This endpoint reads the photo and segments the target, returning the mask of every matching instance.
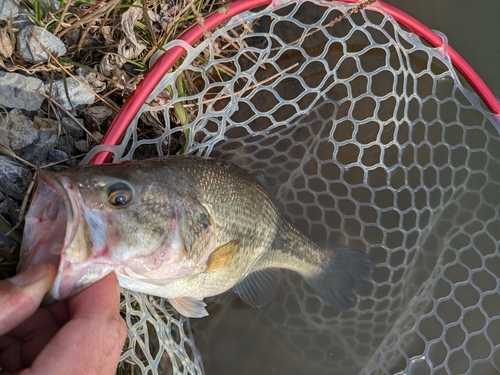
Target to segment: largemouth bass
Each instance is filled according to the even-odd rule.
[[[353,305],[357,286],[370,276],[375,260],[364,253],[337,244],[316,240],[300,231],[281,214],[265,179],[260,175],[253,175],[228,161],[190,156],[173,156],[161,158],[104,165],[78,167],[59,173],[41,172],[36,192],[27,215],[21,251],[20,270],[49,260],[58,266],[58,274],[48,297],[55,299],[64,299],[114,271],[123,287],[140,292],[167,298],[177,311],[187,317],[201,317],[207,315],[203,298],[222,293],[232,288],[249,306],[260,307],[273,298],[280,281],[280,269],[289,269],[300,273],[321,298],[341,311]]]

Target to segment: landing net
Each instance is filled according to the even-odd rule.
[[[365,251],[382,262],[374,271],[373,281],[361,288],[355,308],[342,314],[324,303],[295,275],[288,275],[273,301],[261,309],[248,309],[230,292],[208,304],[209,317],[189,322],[170,309],[168,302],[124,290],[124,311],[130,333],[120,366],[124,373],[165,374],[204,374],[201,356],[207,374],[331,374],[333,368],[336,374],[487,374],[500,372],[500,255],[498,247],[500,240],[500,139],[494,118],[453,67],[445,46],[436,49],[402,26],[376,4],[363,8],[356,4],[311,0],[307,1],[282,1],[237,15],[214,30],[206,30],[205,37],[192,46],[180,40],[165,45],[165,51],[181,46],[186,52],[174,70],[165,75],[131,123],[119,145],[101,145],[90,151],[87,161],[101,151],[113,152],[115,160],[151,157],[173,151],[226,158],[251,171],[265,172],[287,216],[299,227],[318,239],[326,239]]]

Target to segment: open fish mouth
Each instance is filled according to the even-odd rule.
[[[18,273],[31,266],[47,262],[53,263],[58,269],[58,273],[45,302],[63,299],[76,293],[113,270],[109,264],[95,262],[90,255],[92,245],[89,241],[91,228],[87,224],[83,214],[82,202],[77,189],[67,176],[60,177],[50,172],[42,172],[39,177],[38,186],[25,220],[24,234],[21,246],[21,260],[18,267]]]
[[[49,262],[59,266],[63,247],[66,241],[66,237],[70,237],[76,224],[75,209],[72,204],[69,194],[65,193],[64,182],[50,178],[51,174],[44,172],[39,175],[38,186],[25,220],[24,234],[21,248],[22,260],[18,267],[18,271],[24,271],[28,266]]]

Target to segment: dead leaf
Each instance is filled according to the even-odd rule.
[[[8,59],[11,55],[12,57],[13,50],[12,43],[7,28],[0,28],[0,55]]]
[[[113,30],[111,26],[101,26],[100,30],[102,35],[103,36],[105,41],[105,45],[111,45],[115,43],[115,41],[113,38]]]
[[[116,69],[112,72],[112,77],[116,82],[116,87],[121,90],[122,90],[123,94],[128,94],[135,90],[138,84],[143,80],[144,76],[140,74],[134,77],[130,77],[126,72],[118,68],[114,68]]]
[[[170,94],[167,89],[165,89],[159,93],[149,104],[152,106],[163,106],[169,103],[171,100]]]
[[[90,72],[85,77],[88,83],[94,90],[97,93],[104,91],[106,88],[106,80],[96,73]]]
[[[160,120],[158,116],[164,112],[161,111],[146,111],[141,114],[140,119],[146,124],[153,127],[153,129],[155,129],[158,134],[163,134],[164,130],[164,126]]]
[[[121,21],[122,27],[125,37],[119,44],[118,49],[118,53],[128,59],[133,59],[140,55],[146,46],[138,41],[137,40],[135,35],[134,28],[135,22],[143,18],[143,8],[133,6],[124,13],[122,15]]]
[[[163,30],[167,29],[170,24],[175,21],[175,14],[179,7],[174,5],[173,7],[168,4],[163,4],[163,3],[159,5],[159,12],[153,12],[150,8],[148,11],[148,15],[151,21],[153,30],[157,33],[161,33]]]
[[[116,82],[116,87],[124,91],[128,89],[129,88],[129,84],[128,83],[130,80],[130,78],[124,71],[119,69],[120,68],[115,68],[112,73],[112,77]]]
[[[99,71],[104,75],[108,77],[110,77],[114,69],[122,67],[125,62],[125,60],[118,56],[114,54],[106,54],[101,61],[99,65]]]

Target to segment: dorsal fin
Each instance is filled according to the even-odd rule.
[[[276,196],[268,180],[263,172],[257,171],[259,172],[253,172],[252,175],[266,191],[275,203],[276,201]]]

